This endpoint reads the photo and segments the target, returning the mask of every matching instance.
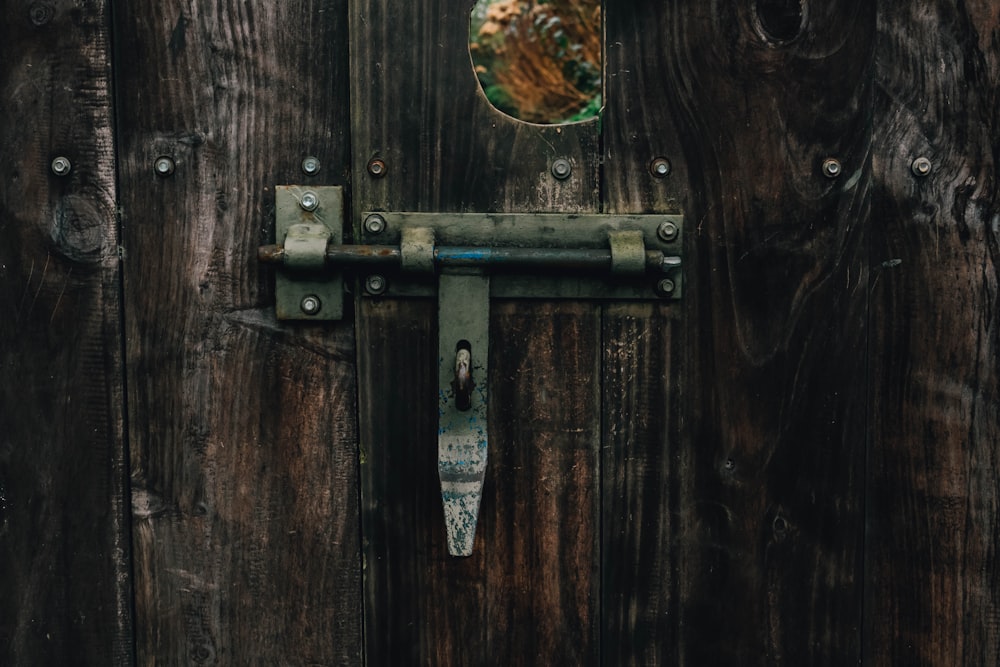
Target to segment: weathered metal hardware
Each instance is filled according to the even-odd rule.
[[[671,164],[669,160],[662,157],[658,157],[651,161],[649,168],[651,174],[655,177],[660,178],[664,178],[670,174],[671,170]]]
[[[53,173],[58,176],[65,176],[69,174],[72,168],[71,160],[63,156],[57,156],[52,161],[50,166]]]
[[[168,156],[160,156],[155,159],[154,164],[154,170],[157,175],[161,177],[166,177],[171,175],[174,173],[176,165],[174,160]]]
[[[913,160],[911,166],[911,170],[914,175],[920,177],[928,176],[932,169],[932,163],[926,156],[920,156]]]
[[[342,237],[343,213],[342,188],[335,186],[304,188],[297,186],[277,186],[276,191],[276,239],[281,243],[280,252],[269,254],[262,248],[259,252],[260,261],[273,261],[274,255],[280,255],[282,265],[289,270],[276,272],[275,286],[277,318],[284,320],[319,320],[340,319],[343,314],[343,280],[340,273],[328,270],[325,253],[330,244],[340,244]]]
[[[565,180],[572,174],[572,166],[568,159],[560,158],[554,161],[551,167],[551,172],[554,177],[560,180]]]
[[[822,164],[822,169],[824,176],[831,179],[840,176],[842,169],[840,161],[835,158],[826,158]]]
[[[282,264],[277,291],[278,319],[336,319],[343,311],[341,285],[319,291],[324,269],[339,281],[346,272],[363,276],[364,297],[438,297],[439,365],[438,467],[450,555],[467,556],[472,553],[487,461],[487,405],[489,342],[489,302],[491,298],[559,298],[630,300],[679,299],[682,291],[681,256],[682,215],[517,214],[452,214],[373,212],[364,215],[358,230],[360,245],[345,245],[340,242],[340,215],[330,207],[341,205],[339,188],[305,190],[287,187],[278,189],[278,245],[261,247],[257,256],[263,262]]]
[[[316,156],[306,156],[301,163],[301,168],[304,174],[312,176],[315,175],[321,170],[321,162]]]
[[[278,187],[277,245],[260,247],[258,255],[260,262],[279,264],[277,296],[279,319],[338,319],[343,309],[343,291],[327,286],[324,295],[314,291],[290,293],[291,287],[327,279],[341,287],[343,273],[378,277],[376,290],[366,286],[365,296],[433,298],[437,293],[436,274],[474,271],[492,275],[491,296],[495,298],[522,298],[632,300],[680,299],[682,294],[680,233],[683,219],[680,215],[524,214],[447,214],[375,212],[363,215],[358,245],[341,244],[340,213],[331,209],[341,201],[340,188],[313,188],[309,191],[293,186]],[[306,294],[317,294],[324,305],[319,313],[306,317],[298,306]],[[312,212],[301,209],[303,197],[309,205],[311,192],[319,198],[321,207]],[[675,288],[667,294],[661,289],[661,281],[668,278]]]

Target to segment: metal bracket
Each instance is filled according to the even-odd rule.
[[[278,320],[334,320],[343,318],[343,272],[328,270],[325,254],[328,246],[342,243],[343,211],[343,187],[327,186],[306,188],[298,186],[276,186],[276,239],[281,246],[283,265],[286,270],[277,272],[275,285],[276,311]],[[266,262],[270,257],[262,251],[258,258]]]

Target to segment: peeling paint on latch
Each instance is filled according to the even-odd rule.
[[[439,290],[439,379],[438,468],[449,554],[453,556],[472,556],[487,462],[487,380],[489,292],[489,279],[481,276],[459,276],[441,275]],[[457,400],[456,389],[460,383],[455,382],[459,368],[456,364],[456,349],[459,360],[471,366],[471,392],[461,400]]]

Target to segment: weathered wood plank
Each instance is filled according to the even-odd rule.
[[[1000,439],[1000,325],[997,318],[1000,219],[997,213],[997,138],[1000,134],[1000,21],[995,2],[984,1],[925,0],[919,3],[881,3],[878,19],[876,120],[878,131],[874,152],[876,207],[872,261],[872,362],[873,394],[868,571],[866,664],[880,665],[996,664],[1000,658],[1000,575],[997,559]],[[930,159],[930,175],[917,177],[910,168],[918,156]]]
[[[474,555],[466,559],[448,558],[436,468],[437,356],[434,303],[377,303],[362,298],[359,308],[359,350],[364,551],[365,555],[366,645],[368,664],[526,664],[560,649],[587,660],[597,655],[597,434],[590,426],[567,422],[582,411],[593,419],[598,414],[593,374],[598,353],[595,306],[561,309],[549,304],[494,305],[491,325],[496,341],[491,353],[491,441],[485,491]],[[598,211],[597,123],[562,128],[533,126],[513,121],[492,109],[481,94],[468,54],[470,2],[459,1],[388,2],[369,0],[352,4],[352,86],[355,225],[363,210],[476,211]],[[554,319],[567,331],[586,333],[570,355],[551,349]],[[563,182],[549,172],[556,157],[569,158],[574,172]],[[533,360],[533,376],[508,374],[513,360]],[[376,179],[366,169],[372,157],[385,161],[385,176]],[[579,383],[585,384],[593,406],[560,404],[580,397]],[[554,467],[571,461],[579,467],[546,482]],[[518,397],[529,413],[524,416],[499,397]],[[572,535],[551,530],[565,521],[578,526]],[[540,382],[551,389],[541,400],[535,395]],[[526,456],[539,463],[533,468],[524,466]],[[560,560],[570,554],[574,568]],[[534,571],[522,570],[528,557]]]
[[[142,664],[357,664],[360,660],[360,553],[357,509],[354,347],[351,321],[325,325],[275,322],[271,276],[256,265],[256,246],[272,238],[275,183],[343,183],[348,165],[346,2],[323,2],[256,2],[124,4],[116,6],[117,80],[120,102],[122,216],[127,259],[124,271],[132,467],[138,661]],[[159,178],[152,169],[157,156],[168,156],[177,164],[173,175]],[[316,155],[324,165],[316,177],[307,177],[299,167],[305,155]]]
[[[0,266],[0,373],[0,629],[0,663],[7,665],[78,664],[127,664],[132,660],[128,531],[123,502],[126,494],[115,167],[109,70],[110,46],[107,3],[10,3],[0,8]],[[59,177],[50,172],[50,161],[64,155],[73,164],[69,175]]]
[[[494,664],[573,665],[600,664],[600,577],[600,466],[598,445],[601,437],[600,372],[599,361],[600,311],[591,304],[566,302],[547,305],[506,302],[494,305],[491,400],[494,437],[491,443],[492,467],[484,508],[482,545],[487,576],[488,612],[485,662]]]
[[[607,107],[604,122],[606,208],[612,212],[671,211],[677,206],[687,215],[685,299],[675,306],[611,307],[605,317],[604,656],[615,664],[851,664],[861,653],[864,421],[866,313],[866,223],[869,214],[871,70],[875,11],[867,2],[808,3],[803,19],[790,26],[784,18],[768,15],[770,3],[618,3],[607,7]],[[674,172],[662,181],[649,175],[649,161],[661,156],[671,160]],[[826,157],[836,157],[844,169],[839,179],[824,178],[820,166]]]

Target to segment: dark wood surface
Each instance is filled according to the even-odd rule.
[[[865,430],[865,358],[871,126],[871,75],[875,14],[868,2],[813,3],[800,26],[782,42],[764,26],[765,3],[616,3],[607,7],[607,105],[604,121],[604,188],[609,212],[684,211],[686,292],[680,305],[608,307],[604,319],[604,577],[603,653],[608,664],[856,664],[861,653],[861,632]],[[674,171],[664,180],[652,178],[647,167],[656,157],[669,158]],[[844,167],[839,179],[825,178],[820,164],[832,156]]]
[[[0,243],[0,451],[0,665],[127,664],[131,658],[131,630],[128,532],[124,504],[125,476],[114,139],[109,65],[111,56],[106,3],[9,3],[0,8]],[[73,163],[69,176],[53,175],[49,163],[60,155]]]
[[[437,343],[435,302],[362,302],[359,308],[360,395],[367,660],[374,664],[584,664],[598,659],[599,410],[598,377],[599,309],[593,304],[494,303],[491,316],[490,455],[474,555],[466,559],[448,557],[437,471]],[[355,214],[365,210],[470,211],[597,211],[599,159],[596,122],[562,128],[518,124],[492,109],[481,93],[468,56],[469,3],[387,2],[373,0],[352,6],[352,83]],[[564,182],[549,173],[553,159],[569,158],[574,173]],[[386,161],[386,176],[376,179],[367,174],[366,165],[374,156]]]
[[[469,1],[182,2],[143,4],[16,2],[0,11],[0,293],[6,305],[0,336],[0,664],[363,664],[380,664],[991,665],[1000,659],[997,569],[998,323],[997,156],[1000,17],[991,1],[779,3],[606,2],[606,107],[600,122],[549,128],[514,122],[491,109],[479,90],[467,53]],[[435,302],[357,299],[357,316],[335,324],[278,324],[273,316],[273,278],[254,260],[257,245],[272,241],[275,184],[346,184],[356,229],[363,210],[684,212],[685,287],[680,303],[493,302],[491,315],[490,458],[474,556],[447,557],[436,462],[437,336]],[[571,160],[572,176],[560,182],[549,171],[558,156]],[[71,175],[55,177],[48,164],[59,154],[73,161]],[[163,179],[152,172],[157,156],[172,157],[176,172]],[[310,153],[324,164],[315,178],[299,170]],[[671,175],[654,178],[649,162],[669,158]],[[383,179],[366,171],[374,156],[387,164]],[[825,158],[839,159],[841,175],[823,176]],[[921,155],[931,160],[927,177],[910,171]]]
[[[997,560],[1000,438],[1000,325],[997,318],[1000,247],[998,223],[997,145],[1000,80],[1000,16],[993,1],[930,0],[912,5],[886,6],[879,11],[875,110],[878,131],[873,160],[876,179],[872,258],[872,417],[869,485],[868,630],[866,665],[988,665],[1000,661],[1000,581]],[[931,174],[917,178],[910,169],[917,157],[930,159]]]
[[[333,2],[266,2],[125,4],[116,8],[116,67],[120,125],[121,201],[126,257],[124,272],[134,529],[136,640],[140,664],[357,664],[360,660],[361,617],[353,327],[350,321],[324,325],[275,322],[271,275],[256,264],[256,247],[272,238],[275,184],[343,184],[348,163],[346,4]],[[176,172],[164,179],[154,174],[153,162],[161,154],[175,160]],[[317,177],[306,177],[299,167],[304,156],[316,155],[324,167]]]

